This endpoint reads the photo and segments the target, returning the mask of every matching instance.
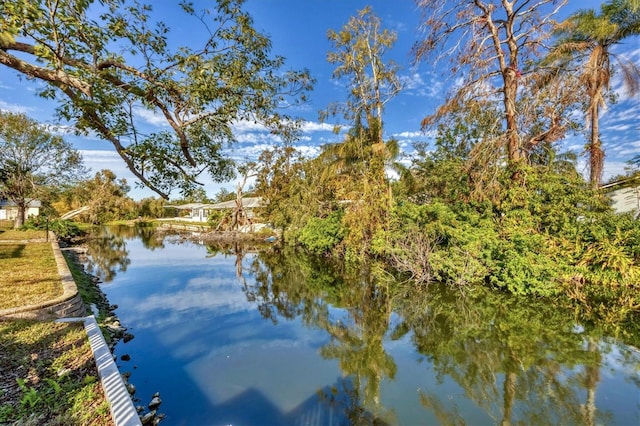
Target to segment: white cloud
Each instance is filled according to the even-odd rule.
[[[437,97],[442,93],[443,85],[442,78],[438,78],[433,72],[424,73],[428,81],[426,81],[420,73],[415,72],[409,75],[400,77],[401,82],[402,82],[405,94],[414,95],[421,97],[425,97],[432,98]]]
[[[165,128],[169,126],[164,116],[155,111],[150,110],[143,107],[139,106],[134,108],[136,115],[140,117],[146,123],[155,127]]]
[[[27,107],[23,105],[11,104],[0,100],[0,110],[7,112],[19,113],[23,113],[25,114],[34,111],[34,109],[30,107]]]
[[[626,174],[628,167],[629,169],[629,164],[625,161],[605,161],[603,173],[603,182],[605,182],[614,176]]]
[[[121,162],[123,161],[120,157],[115,151],[105,150],[79,150],[85,160],[85,162],[88,161],[99,163],[106,162]]]
[[[275,143],[275,140],[267,134],[259,133],[252,133],[246,132],[248,133],[242,133],[235,136],[236,142],[241,143],[249,144],[250,143],[259,143],[270,140]]]
[[[237,132],[241,133],[246,132],[268,132],[268,130],[263,124],[251,121],[245,120],[241,120],[232,122],[232,127],[233,131],[237,133]]]
[[[304,132],[318,132],[320,131],[333,132],[334,128],[334,124],[306,121],[302,126],[303,133]]]
[[[302,156],[308,159],[310,158],[314,158],[318,156],[320,152],[320,148],[316,146],[306,145],[308,146],[300,146],[295,148],[302,154]]]
[[[399,133],[393,135],[394,137],[401,138],[408,138],[410,139],[424,137],[425,133],[420,131],[408,132],[410,131],[407,131]]]

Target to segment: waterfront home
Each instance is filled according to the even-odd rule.
[[[13,202],[5,199],[0,199],[0,220],[11,220],[15,221],[18,215],[18,209],[17,205]],[[40,215],[41,201],[37,200],[32,200],[27,203],[27,207],[25,213],[25,219],[34,216]]]

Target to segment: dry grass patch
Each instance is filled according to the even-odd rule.
[[[53,253],[51,243],[17,243],[4,243],[0,244],[0,298],[0,309],[6,309],[46,302],[62,295],[63,291],[61,280]]]
[[[0,358],[0,424],[53,425],[112,425],[108,404],[103,393],[88,340],[82,323],[63,323],[39,322],[19,320],[0,322],[0,346],[3,354]]]

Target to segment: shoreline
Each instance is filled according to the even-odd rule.
[[[161,402],[159,392],[154,393],[147,405],[135,405],[141,401],[136,395],[136,385],[129,380],[131,373],[121,371],[121,368],[116,365],[114,353],[115,346],[121,341],[125,343],[136,337],[127,331],[127,327],[122,325],[115,311],[119,306],[110,303],[106,295],[99,286],[102,282],[100,278],[86,271],[86,238],[73,242],[60,242],[61,250],[66,260],[70,264],[78,290],[86,298],[85,305],[87,310],[91,313],[87,318],[94,318],[90,327],[97,327],[99,332],[104,339],[106,347],[100,349],[100,357],[95,357],[96,364],[99,368],[102,363],[98,360],[108,357],[113,360],[113,367],[107,370],[109,375],[113,376],[116,370],[118,376],[122,379],[124,386],[136,413],[136,417],[141,423],[137,423],[134,419],[129,419],[123,424],[157,424],[165,418],[164,414],[157,412]],[[122,404],[122,392],[117,394],[118,405]],[[76,279],[78,275],[82,276],[80,280]],[[120,424],[116,422],[116,426]]]

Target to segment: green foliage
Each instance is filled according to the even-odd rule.
[[[85,231],[80,228],[77,224],[69,220],[63,220],[57,219],[51,220],[43,216],[36,216],[28,219],[20,229],[27,230],[45,230],[47,229],[54,232],[58,238],[69,240],[75,237],[81,236],[85,234]]]
[[[488,244],[497,237],[491,221],[471,209],[464,209],[457,212],[444,203],[438,202],[422,205],[405,202],[398,206],[393,213],[395,217],[391,240],[393,264],[401,270],[410,274],[419,281],[426,282],[437,281],[459,285],[480,283],[487,273]]]
[[[543,235],[522,229],[516,226],[513,230],[503,230],[502,238],[496,241],[490,246],[491,254],[490,274],[487,281],[492,285],[515,294],[527,295],[550,296],[558,294],[561,290],[561,284],[567,277],[570,267],[553,247],[553,241]]]
[[[136,210],[137,216],[145,218],[161,218],[166,217],[170,214],[169,210],[164,207],[166,203],[164,199],[158,199],[154,197],[149,197],[141,200],[136,203]]]
[[[65,209],[70,210],[84,205],[89,208],[76,217],[82,221],[94,224],[101,224],[118,220],[132,220],[140,216],[136,204],[127,194],[130,188],[125,179],[117,177],[111,170],[103,169],[95,174],[93,178],[82,182],[69,189],[66,195]],[[153,211],[159,213],[160,206],[151,202],[141,204],[142,208],[146,204],[149,212]]]
[[[70,143],[64,141],[61,137],[52,135],[46,128],[23,114],[17,114],[0,111],[0,197],[13,201],[18,208],[18,216],[16,222],[16,227],[21,226],[25,219],[26,208],[29,202],[47,195],[53,187],[65,185],[80,178],[84,172],[81,154],[73,148]]]
[[[230,224],[232,220],[233,211],[229,209],[221,209],[219,210],[211,210],[207,219],[208,225],[215,229],[219,226],[223,224]]]
[[[554,296],[565,290],[575,280],[589,284],[582,290],[585,301],[591,290],[601,286],[611,289],[632,286],[639,281],[638,269],[640,234],[639,223],[627,215],[616,215],[611,211],[606,198],[593,189],[573,170],[562,167],[555,169],[557,163],[533,167],[522,167],[520,183],[511,183],[507,174],[501,189],[494,197],[497,203],[454,203],[448,197],[461,192],[438,192],[425,188],[425,196],[416,198],[431,201],[423,205],[404,202],[397,205],[391,238],[392,265],[422,282],[438,281],[453,284],[467,283],[487,285],[513,293],[523,295]],[[430,167],[441,167],[435,160]],[[609,293],[614,300],[622,297]],[[450,200],[445,203],[437,199]]]
[[[298,219],[309,206],[305,204],[305,195],[302,191],[301,185],[302,173],[302,158],[300,153],[290,146],[283,146],[262,152],[260,156],[256,179],[256,195],[261,196],[265,204],[260,210],[260,216],[275,228],[283,231]]]
[[[198,186],[197,178],[207,172],[214,181],[223,181],[233,176],[233,162],[225,148],[236,140],[232,123],[244,120],[259,123],[289,142],[299,131],[299,122],[282,111],[281,105],[293,106],[303,103],[314,82],[307,71],[284,70],[284,58],[271,54],[271,43],[268,37],[256,30],[251,16],[243,10],[243,0],[218,0],[206,11],[196,10],[192,4],[184,2],[176,12],[192,22],[189,43],[179,46],[166,23],[157,21],[150,5],[142,6],[133,0],[112,0],[69,2],[6,0],[3,4],[3,19],[0,23],[1,62],[26,76],[46,83],[38,89],[39,95],[57,101],[57,115],[75,125],[79,133],[93,132],[112,145],[134,175],[144,184],[164,198],[176,187],[186,195]],[[164,130],[151,133],[142,130],[145,115],[155,113],[166,120]]]
[[[344,237],[345,231],[342,224],[342,212],[335,212],[325,218],[320,218],[312,217],[302,229],[299,234],[299,242],[309,251],[316,254],[324,254],[330,252],[340,244]]]

